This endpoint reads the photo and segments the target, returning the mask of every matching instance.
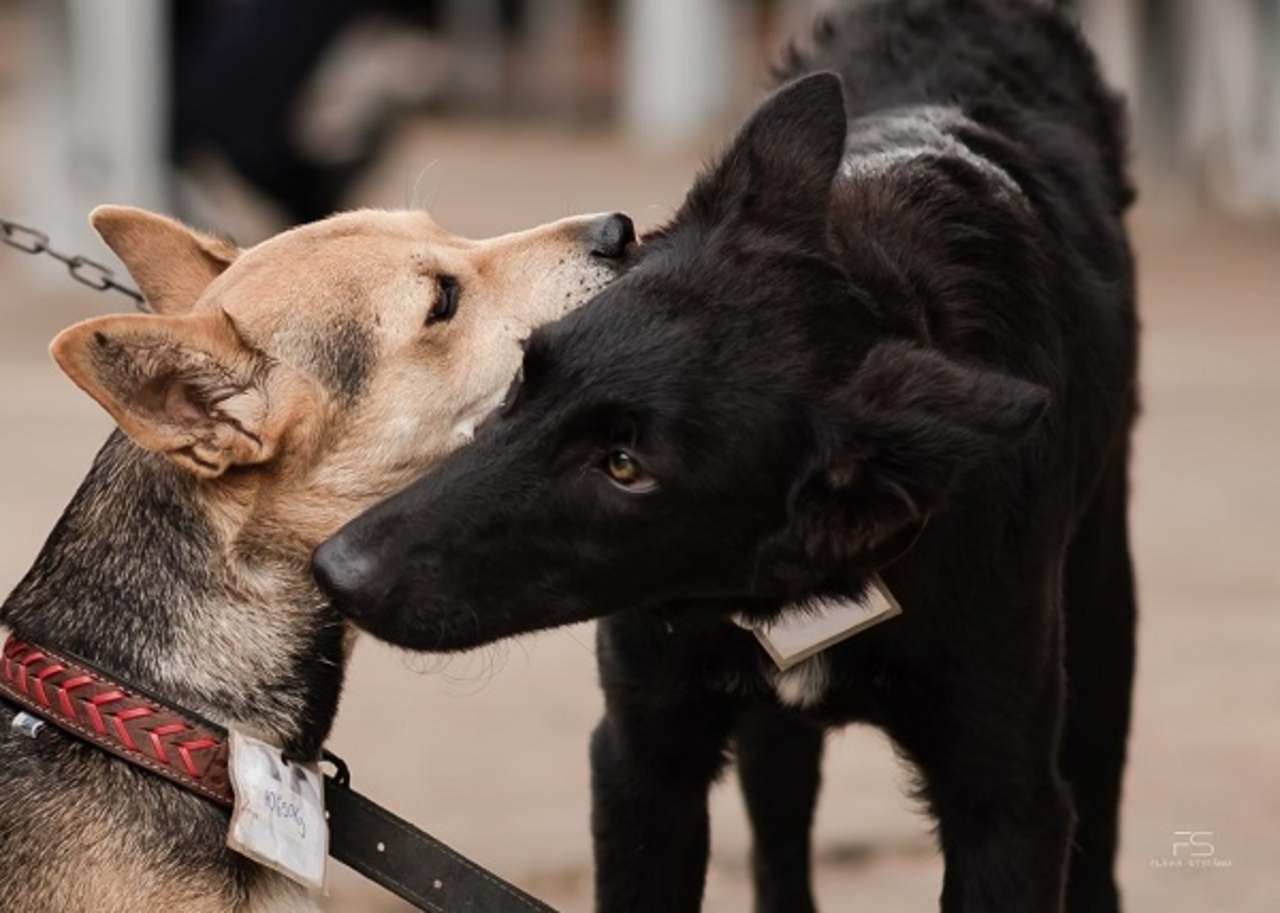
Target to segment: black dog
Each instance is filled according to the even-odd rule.
[[[754,830],[758,910],[810,911],[809,834],[824,727],[862,720],[883,727],[918,767],[946,861],[943,910],[1106,913],[1120,906],[1112,872],[1132,673],[1135,606],[1126,525],[1127,449],[1135,405],[1136,332],[1131,257],[1121,216],[1130,202],[1122,113],[1075,28],[1047,5],[1011,0],[895,0],[852,8],[819,28],[817,50],[794,59],[789,82],[756,113],[717,165],[701,176],[674,220],[649,240],[639,265],[581,310],[534,334],[507,408],[474,443],[407,491],[354,521],[318,551],[313,566],[345,614],[383,639],[423,650],[458,650],[534,629],[600,616],[599,651],[608,710],[593,739],[598,904],[606,911],[690,911],[700,903],[708,847],[707,791],[734,746]],[[879,570],[904,613],[782,673],[731,616],[773,621],[815,597],[858,597]]]

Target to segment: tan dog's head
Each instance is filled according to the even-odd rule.
[[[54,339],[51,353],[68,376],[103,406],[134,441],[205,480],[205,492],[233,495],[232,500],[313,545],[363,508],[406,484],[472,435],[475,424],[499,403],[521,361],[521,342],[533,326],[560,316],[585,301],[618,273],[635,236],[622,215],[577,217],[481,242],[449,235],[421,211],[355,211],[299,227],[243,251],[157,215],[132,208],[102,207],[94,211],[91,222],[134,277],[154,313],[105,316],[74,325]]]

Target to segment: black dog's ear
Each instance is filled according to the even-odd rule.
[[[773,564],[773,573],[787,579],[841,567],[853,570],[874,559],[875,550],[934,510],[964,474],[1028,437],[1046,411],[1049,396],[1043,387],[995,372],[960,364],[939,353],[894,340],[873,347],[849,383],[825,403],[818,419],[816,457],[793,489],[789,524],[762,555],[762,570]]]
[[[714,222],[738,213],[766,222],[772,230],[792,233],[807,239],[825,232],[832,185],[843,156],[847,125],[841,79],[835,73],[821,72],[795,80],[774,92],[749,119],[719,162],[697,182],[682,211],[683,215],[708,214]]]

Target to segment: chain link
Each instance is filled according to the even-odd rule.
[[[50,240],[47,234],[36,229],[0,217],[0,241],[17,250],[30,254],[46,254],[66,266],[71,277],[90,288],[100,291],[113,291],[132,298],[139,310],[149,310],[142,295],[136,290],[118,281],[110,268],[90,258],[84,256],[63,254],[50,246]]]

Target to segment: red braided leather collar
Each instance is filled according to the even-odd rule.
[[[234,804],[228,769],[229,748],[226,733],[115,681],[98,670],[45,648],[10,637],[4,645],[0,665],[0,698],[6,698],[44,720],[108,752],[167,779],[200,796],[229,808]]]
[[[103,750],[165,778],[204,798],[228,807],[234,803],[228,772],[229,745],[226,732],[216,726],[120,683],[81,660],[11,637],[0,652],[0,700],[7,700]],[[345,764],[326,754],[339,767],[338,777],[325,776],[326,817],[330,820],[329,853],[421,910],[481,909],[495,913],[555,913],[549,907],[349,788]]]

